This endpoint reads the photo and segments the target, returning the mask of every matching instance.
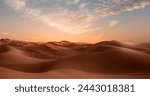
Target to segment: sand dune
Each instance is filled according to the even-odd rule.
[[[149,43],[141,44],[127,43],[115,41],[105,41],[94,44],[74,43],[69,42],[65,41],[59,42],[37,43],[18,41],[11,40],[7,39],[1,39],[0,42],[0,78],[150,78],[150,56],[149,52],[150,48]]]
[[[0,53],[6,52],[9,51],[9,47],[8,47],[4,45],[0,45]]]
[[[3,64],[28,64],[42,62],[45,60],[39,60],[41,59],[34,58],[27,56],[21,51],[13,47],[7,46],[9,47],[4,47],[8,50],[4,52],[5,51],[1,52],[0,57],[0,63]]]

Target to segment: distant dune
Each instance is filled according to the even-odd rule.
[[[103,41],[95,44],[79,43],[74,43],[66,41],[56,42],[37,43],[20,41],[13,40],[7,39],[0,39],[0,78],[122,78],[120,79],[128,78],[150,78],[150,43],[146,43],[138,44],[124,42],[112,41]]]

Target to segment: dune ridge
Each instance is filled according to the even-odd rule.
[[[69,41],[54,42],[38,43],[20,41],[7,39],[0,39],[0,78],[150,78],[150,56],[149,52],[150,48],[150,43],[145,43],[137,44],[124,42],[114,41],[104,41],[94,44],[67,42]]]

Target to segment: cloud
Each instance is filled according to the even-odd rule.
[[[115,26],[120,22],[116,20],[112,20],[109,25],[109,27],[113,27]]]
[[[8,6],[9,6],[15,10],[16,11],[21,13],[23,17],[27,17],[32,19],[33,20],[38,20],[42,22],[43,23],[47,24],[47,25],[60,31],[72,34],[81,34],[85,32],[91,32],[91,30],[100,29],[99,27],[95,26],[95,22],[102,17],[114,15],[116,15],[124,11],[133,11],[136,9],[142,8],[149,4],[150,0],[37,0],[5,0]],[[116,25],[119,22],[115,21],[112,21],[110,24],[111,27]]]
[[[13,36],[8,32],[0,32],[0,35],[5,36]]]
[[[102,2],[100,3],[99,3],[98,7],[96,9],[96,14],[99,15],[106,16],[110,15],[114,15],[118,14],[123,11],[133,11],[133,10],[145,7],[146,5],[150,3],[150,0],[98,0]]]
[[[76,4],[80,2],[80,0],[68,0],[67,3],[70,4]]]
[[[22,9],[22,8],[26,6],[26,0],[6,0],[6,2],[8,5],[16,10]]]

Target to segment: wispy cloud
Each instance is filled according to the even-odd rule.
[[[0,32],[0,35],[3,36],[13,36],[8,32]]]
[[[8,6],[21,13],[23,17],[28,17],[32,19],[33,20],[38,20],[48,25],[49,26],[54,28],[60,31],[66,32],[72,34],[80,34],[82,33],[92,31],[90,30],[101,29],[98,27],[96,27],[94,22],[98,19],[105,16],[115,15],[120,13],[123,11],[132,11],[136,9],[142,8],[149,4],[150,0],[37,0],[5,0]],[[114,26],[119,22],[115,21],[112,21],[110,24],[110,26]]]
[[[97,15],[101,15],[105,16],[114,15],[118,14],[123,11],[133,11],[133,10],[145,7],[146,5],[150,3],[150,0],[98,0],[102,3],[99,3],[98,7],[96,9],[96,13]]]
[[[19,10],[26,6],[26,0],[6,0],[6,2],[8,5],[16,10]]]
[[[115,26],[120,22],[116,20],[112,20],[109,25],[109,27],[113,27]]]

